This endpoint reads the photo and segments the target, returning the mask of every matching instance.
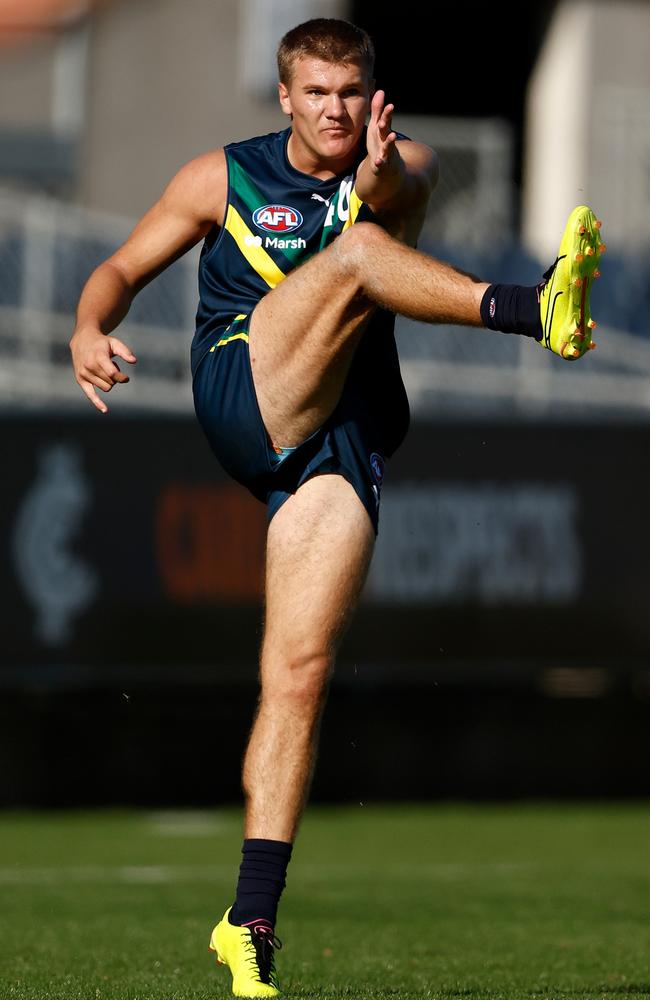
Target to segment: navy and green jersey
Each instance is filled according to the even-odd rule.
[[[199,286],[200,298],[192,356],[193,369],[214,340],[214,334],[224,329],[236,317],[249,314],[260,299],[292,270],[329,244],[334,238],[358,219],[372,217],[370,210],[359,200],[354,189],[356,171],[365,154],[365,141],[360,147],[359,159],[346,174],[327,180],[320,180],[294,169],[288,160],[287,145],[291,128],[282,131],[225,146],[228,174],[228,196],[223,229],[214,228],[205,239],[199,266]]]
[[[248,337],[238,332],[242,323],[259,301],[295,268],[319,252],[356,221],[374,219],[370,208],[358,199],[355,189],[356,172],[366,154],[365,136],[360,143],[358,160],[345,173],[324,181],[294,169],[286,152],[291,128],[225,146],[228,175],[227,207],[222,228],[214,227],[204,241],[199,264],[199,303],[192,349],[192,374],[209,352],[228,346],[229,341]],[[349,376],[358,385],[355,393],[364,407],[381,398],[376,419],[385,419],[385,392],[396,399],[404,394],[393,333],[394,315],[379,309],[366,329]],[[402,416],[398,423],[403,426],[407,402],[397,404]],[[390,431],[399,432],[394,419]]]

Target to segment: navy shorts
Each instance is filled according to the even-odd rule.
[[[280,461],[275,456],[259,410],[250,362],[248,338],[249,317],[240,317],[215,336],[215,342],[199,363],[193,379],[193,391],[196,414],[214,453],[225,471],[268,506],[269,521],[285,501],[308,479],[323,473],[338,473],[351,483],[368,513],[377,533],[380,496],[386,459],[403,437],[408,426],[408,408],[395,352],[394,356],[398,383],[392,378],[393,402],[398,401],[396,420],[386,421],[386,399],[376,399],[377,379],[377,355],[374,351],[368,382],[364,377],[363,352],[358,349],[337,408],[319,429]],[[370,324],[363,339],[368,338]]]

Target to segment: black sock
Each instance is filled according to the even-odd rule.
[[[292,844],[280,841],[260,839],[245,839],[243,845],[241,862],[235,902],[229,916],[230,924],[243,925],[258,919],[266,920],[274,927],[279,900],[286,883],[286,872],[292,851]]]
[[[531,337],[540,342],[543,335],[540,318],[538,288],[534,286],[491,284],[482,298],[480,309],[482,321],[486,328],[507,333],[515,333]]]

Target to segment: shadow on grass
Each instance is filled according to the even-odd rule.
[[[544,989],[526,990],[519,989],[505,990],[501,989],[488,990],[477,987],[457,990],[433,989],[425,991],[419,990],[405,990],[386,988],[380,990],[370,987],[334,989],[320,988],[288,990],[282,995],[288,1000],[292,996],[303,998],[348,998],[352,997],[411,998],[419,996],[427,996],[433,1000],[437,997],[454,998],[489,998],[490,996],[526,998],[540,998],[551,997],[555,1000],[576,997],[592,997],[606,995],[617,996],[645,996],[650,998],[650,982],[648,983],[628,983],[600,985],[575,989],[560,989],[550,986]]]

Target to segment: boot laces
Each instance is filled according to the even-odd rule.
[[[278,988],[274,951],[282,949],[282,942],[274,933],[272,926],[266,923],[257,923],[250,927],[250,937],[246,944],[248,954],[246,959],[259,982],[268,983]]]
[[[536,287],[538,299],[538,301],[544,290],[547,286],[558,264],[567,255],[563,255],[557,257],[553,264],[544,272],[542,280]]]

